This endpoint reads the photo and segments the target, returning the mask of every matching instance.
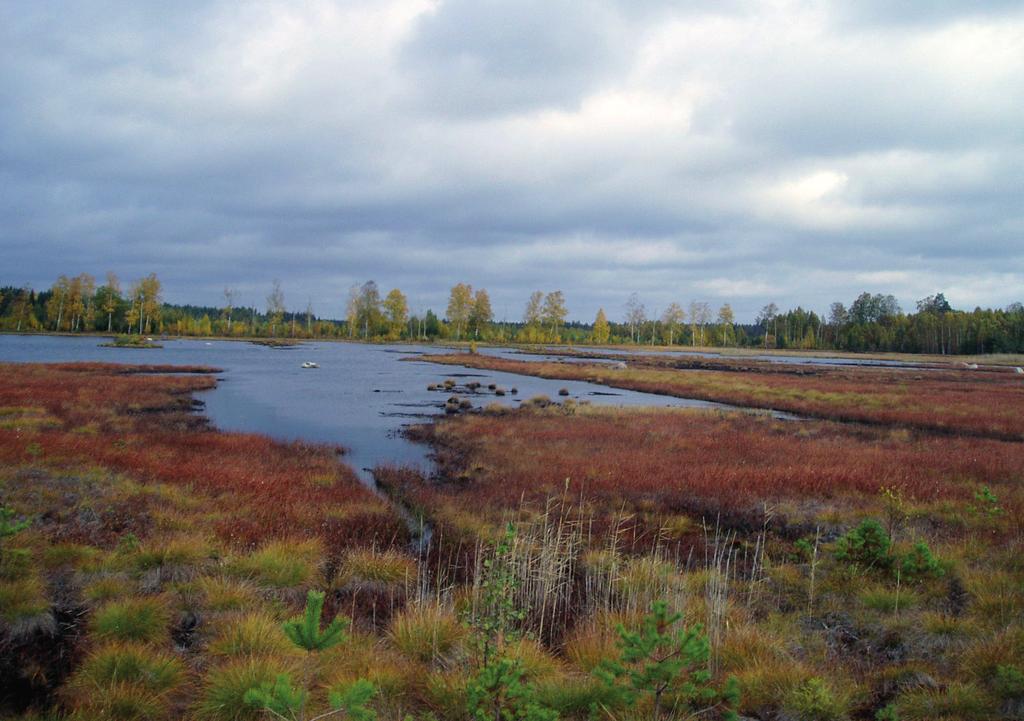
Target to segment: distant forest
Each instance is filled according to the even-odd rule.
[[[288,310],[280,283],[275,281],[263,308],[237,306],[235,292],[226,288],[221,307],[165,304],[160,280],[154,273],[123,288],[115,275],[109,272],[101,285],[91,275],[60,276],[49,290],[37,291],[28,287],[0,287],[0,330],[18,332],[97,333],[241,338],[354,339],[373,341],[422,340],[590,344],[633,344],[950,354],[1024,353],[1024,306],[1018,301],[1003,309],[953,309],[941,292],[918,301],[914,310],[905,312],[891,295],[863,293],[849,304],[833,302],[826,317],[799,307],[782,312],[772,302],[765,306],[753,324],[736,323],[729,303],[715,309],[702,302],[692,302],[685,308],[675,302],[659,315],[650,318],[638,294],[632,295],[615,320],[601,308],[593,323],[567,322],[566,300],[562,291],[534,292],[526,301],[522,321],[495,321],[487,290],[460,283],[452,288],[443,317],[429,309],[421,315],[411,313],[405,295],[397,288],[383,295],[373,280],[349,289],[344,320],[318,317],[310,305],[301,311]]]

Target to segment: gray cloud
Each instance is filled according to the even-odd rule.
[[[865,290],[896,293],[904,305],[939,289],[958,305],[1002,305],[1024,297],[1024,85],[1024,17],[1013,4],[931,3],[926,11],[902,11],[881,3],[616,3],[508,3],[414,0],[307,3],[0,3],[0,214],[1,282],[47,286],[59,272],[160,273],[171,301],[216,303],[225,284],[240,288],[245,303],[262,305],[272,278],[281,278],[289,304],[338,315],[349,284],[369,279],[409,292],[413,308],[444,308],[448,286],[462,280],[490,289],[497,315],[517,318],[531,289],[563,287],[573,317],[588,320],[601,305],[615,318],[634,289],[652,309],[693,299],[730,303],[747,320],[768,300],[820,310]]]

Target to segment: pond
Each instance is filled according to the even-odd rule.
[[[499,372],[482,371],[401,359],[442,350],[437,347],[405,345],[377,345],[337,342],[311,342],[289,348],[272,348],[241,341],[164,340],[160,349],[101,348],[104,338],[90,337],[0,335],[0,362],[49,362],[90,361],[215,366],[223,369],[216,389],[199,395],[214,426],[224,430],[262,433],[283,440],[304,440],[341,445],[349,449],[346,459],[368,485],[374,485],[369,469],[383,463],[415,466],[430,472],[429,447],[406,440],[401,432],[406,425],[444,413],[444,402],[452,393],[427,390],[427,386],[452,378],[461,386],[470,381],[479,381],[483,390],[477,394],[461,394],[477,407],[497,402],[510,407],[540,394],[559,400],[558,390],[566,388],[573,399],[591,401],[594,405],[667,407],[732,408],[726,405],[623,390],[582,382],[551,380]],[[519,393],[500,397],[485,390],[490,383]],[[300,366],[307,361],[318,363],[319,369],[305,369]]]

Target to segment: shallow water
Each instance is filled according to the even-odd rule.
[[[732,408],[726,405],[616,389],[584,382],[564,381],[402,360],[423,353],[440,352],[438,347],[401,345],[395,346],[313,341],[294,348],[276,349],[241,341],[164,340],[162,349],[99,348],[102,338],[0,335],[0,362],[41,362],[100,361],[126,363],[210,365],[222,368],[217,389],[199,394],[208,417],[219,429],[261,433],[285,440],[299,439],[341,445],[350,450],[345,457],[368,485],[374,485],[369,469],[381,463],[412,465],[430,472],[429,447],[406,440],[400,433],[405,425],[443,413],[443,403],[452,393],[426,390],[428,385],[453,377],[460,386],[472,380],[520,391],[500,398],[485,390],[477,394],[460,394],[478,407],[497,402],[510,407],[539,394],[559,401],[558,390],[567,387],[572,398],[606,406]],[[316,361],[320,369],[301,369],[303,361]]]

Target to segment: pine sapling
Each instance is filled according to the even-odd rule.
[[[305,713],[311,674],[313,666],[313,655],[328,649],[347,640],[348,619],[334,618],[325,628],[320,629],[325,596],[324,592],[309,590],[304,613],[285,622],[281,628],[294,645],[307,651],[302,688],[294,688],[288,674],[279,674],[273,682],[266,682],[246,692],[243,700],[249,705],[266,710],[272,716],[283,721],[307,721]],[[360,679],[344,689],[332,691],[329,697],[331,710],[312,717],[308,721],[315,721],[339,714],[344,714],[355,721],[373,721],[377,715],[365,706],[376,693],[373,684],[364,679]]]
[[[652,701],[655,719],[660,719],[672,708],[682,704],[691,718],[719,708],[723,709],[722,717],[729,721],[737,718],[734,708],[739,701],[738,683],[731,677],[720,691],[713,685],[709,669],[710,645],[701,625],[673,628],[683,618],[680,613],[670,611],[666,601],[655,601],[638,631],[628,631],[623,625],[618,626],[620,655],[618,661],[606,661],[595,673],[604,683],[617,703],[632,707],[640,698],[649,697]],[[666,703],[667,696],[673,699],[672,705]]]
[[[303,615],[297,616],[283,623],[283,631],[294,644],[310,653],[319,652],[330,648],[346,640],[346,631],[349,623],[339,618],[334,618],[327,627],[321,630],[321,618],[325,596],[324,592],[311,590],[307,594],[306,608]]]

